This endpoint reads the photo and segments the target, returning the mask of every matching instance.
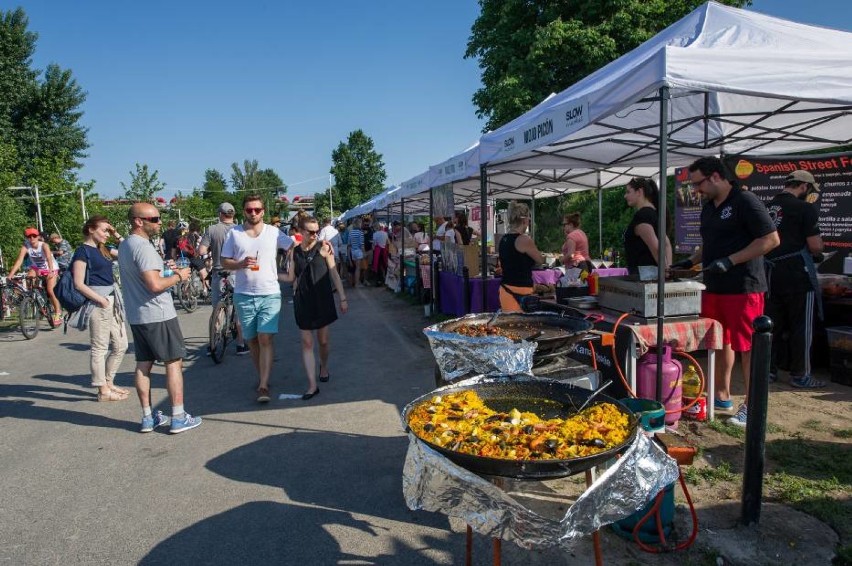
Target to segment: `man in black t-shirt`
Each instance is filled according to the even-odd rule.
[[[789,368],[792,386],[809,389],[825,387],[824,383],[813,378],[810,373],[810,361],[815,293],[812,281],[815,277],[815,270],[811,256],[822,253],[823,245],[817,223],[818,215],[816,207],[805,200],[809,194],[818,192],[819,186],[810,172],[798,170],[791,173],[785,180],[785,189],[773,198],[767,206],[769,212],[780,235],[781,245],[767,255],[767,262],[771,266],[770,285],[765,312],[773,319],[773,339],[771,373],[773,380],[777,375],[777,357],[783,333],[788,333],[789,351]]]
[[[745,428],[747,416],[747,396],[750,373],[752,322],[763,313],[766,285],[763,256],[778,245],[780,240],[774,225],[765,207],[756,196],[733,185],[727,177],[722,161],[714,157],[704,157],[689,166],[690,185],[704,200],[701,216],[702,247],[690,258],[672,265],[673,268],[690,267],[699,261],[703,264],[706,289],[702,296],[702,316],[720,321],[723,329],[723,346],[716,367],[715,383],[717,398],[713,400],[716,410],[729,410],[733,408],[730,389],[731,375],[737,351],[741,353],[742,372],[745,380],[746,399],[728,423]]]
[[[176,259],[175,253],[177,245],[177,242],[180,236],[180,231],[176,228],[176,224],[174,220],[170,220],[167,225],[167,229],[163,232],[162,236],[164,248],[164,255],[165,259]]]

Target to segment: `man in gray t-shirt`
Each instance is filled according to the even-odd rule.
[[[211,324],[216,312],[216,307],[221,298],[221,253],[223,245],[230,231],[234,228],[235,208],[229,202],[222,202],[218,208],[219,222],[209,227],[203,236],[199,248],[199,254],[203,255],[210,252],[212,261],[211,288],[211,304],[213,308],[211,315]],[[245,355],[249,353],[249,348],[245,344],[242,334],[242,330],[237,320],[237,337],[236,354]],[[232,274],[229,279],[232,285],[234,284],[234,277]],[[208,356],[210,351],[208,346]]]
[[[149,203],[135,203],[127,214],[131,228],[130,235],[119,245],[118,260],[127,319],[132,331],[136,361],[135,385],[143,413],[140,431],[144,433],[170,424],[170,433],[175,434],[200,426],[201,418],[192,416],[184,410],[182,360],[186,352],[183,338],[169,289],[190,276],[190,268],[175,269],[171,275],[163,276],[163,262],[150,240],[159,233],[161,226],[159,211]],[[163,361],[165,368],[167,390],[172,403],[172,415],[171,420],[159,410],[155,416],[152,412],[150,374],[155,361]]]

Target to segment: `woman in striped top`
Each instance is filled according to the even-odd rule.
[[[359,226],[359,219],[353,219],[350,224],[348,240],[349,244],[349,254],[350,262],[354,263],[354,270],[350,265],[350,284],[354,288],[359,280],[361,267],[361,261],[364,257],[364,238],[363,233]]]

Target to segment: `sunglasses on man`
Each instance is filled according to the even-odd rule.
[[[150,223],[160,223],[161,221],[161,217],[159,216],[155,216],[151,217],[135,217],[137,218]]]
[[[261,207],[256,208],[254,207],[248,207],[244,208],[245,213],[250,214],[258,214],[262,213],[264,209]]]
[[[303,229],[302,231],[307,234],[312,236],[316,236],[318,234],[319,230],[311,230]]]

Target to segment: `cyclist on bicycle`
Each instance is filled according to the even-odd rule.
[[[234,228],[235,209],[232,204],[223,201],[218,208],[219,223],[209,226],[203,236],[199,248],[199,255],[205,255],[209,252],[212,258],[211,302],[213,309],[211,319],[220,298],[221,288],[221,273],[222,269],[221,260],[221,250],[230,230]],[[241,329],[237,320],[237,339],[236,354],[241,355],[247,355],[250,349],[244,342]],[[233,284],[234,275],[232,273],[229,278]]]
[[[208,274],[204,259],[198,251],[202,238],[200,234],[200,223],[197,221],[192,221],[189,225],[188,233],[184,229],[178,239],[176,247],[178,255],[188,259],[193,270],[197,271],[203,284],[203,290],[206,297],[209,290],[207,279]]]
[[[49,239],[52,253],[60,270],[60,273],[70,268],[72,258],[74,251],[68,241],[64,239],[57,233],[52,233]]]
[[[54,316],[53,325],[57,326],[62,323],[61,307],[54,293],[54,288],[57,282],[58,272],[58,266],[48,244],[41,240],[37,229],[31,227],[24,230],[25,241],[21,248],[19,255],[9,273],[10,278],[14,277],[20,268],[25,257],[29,258],[30,263],[27,273],[29,279],[41,278],[48,297],[54,308]]]

